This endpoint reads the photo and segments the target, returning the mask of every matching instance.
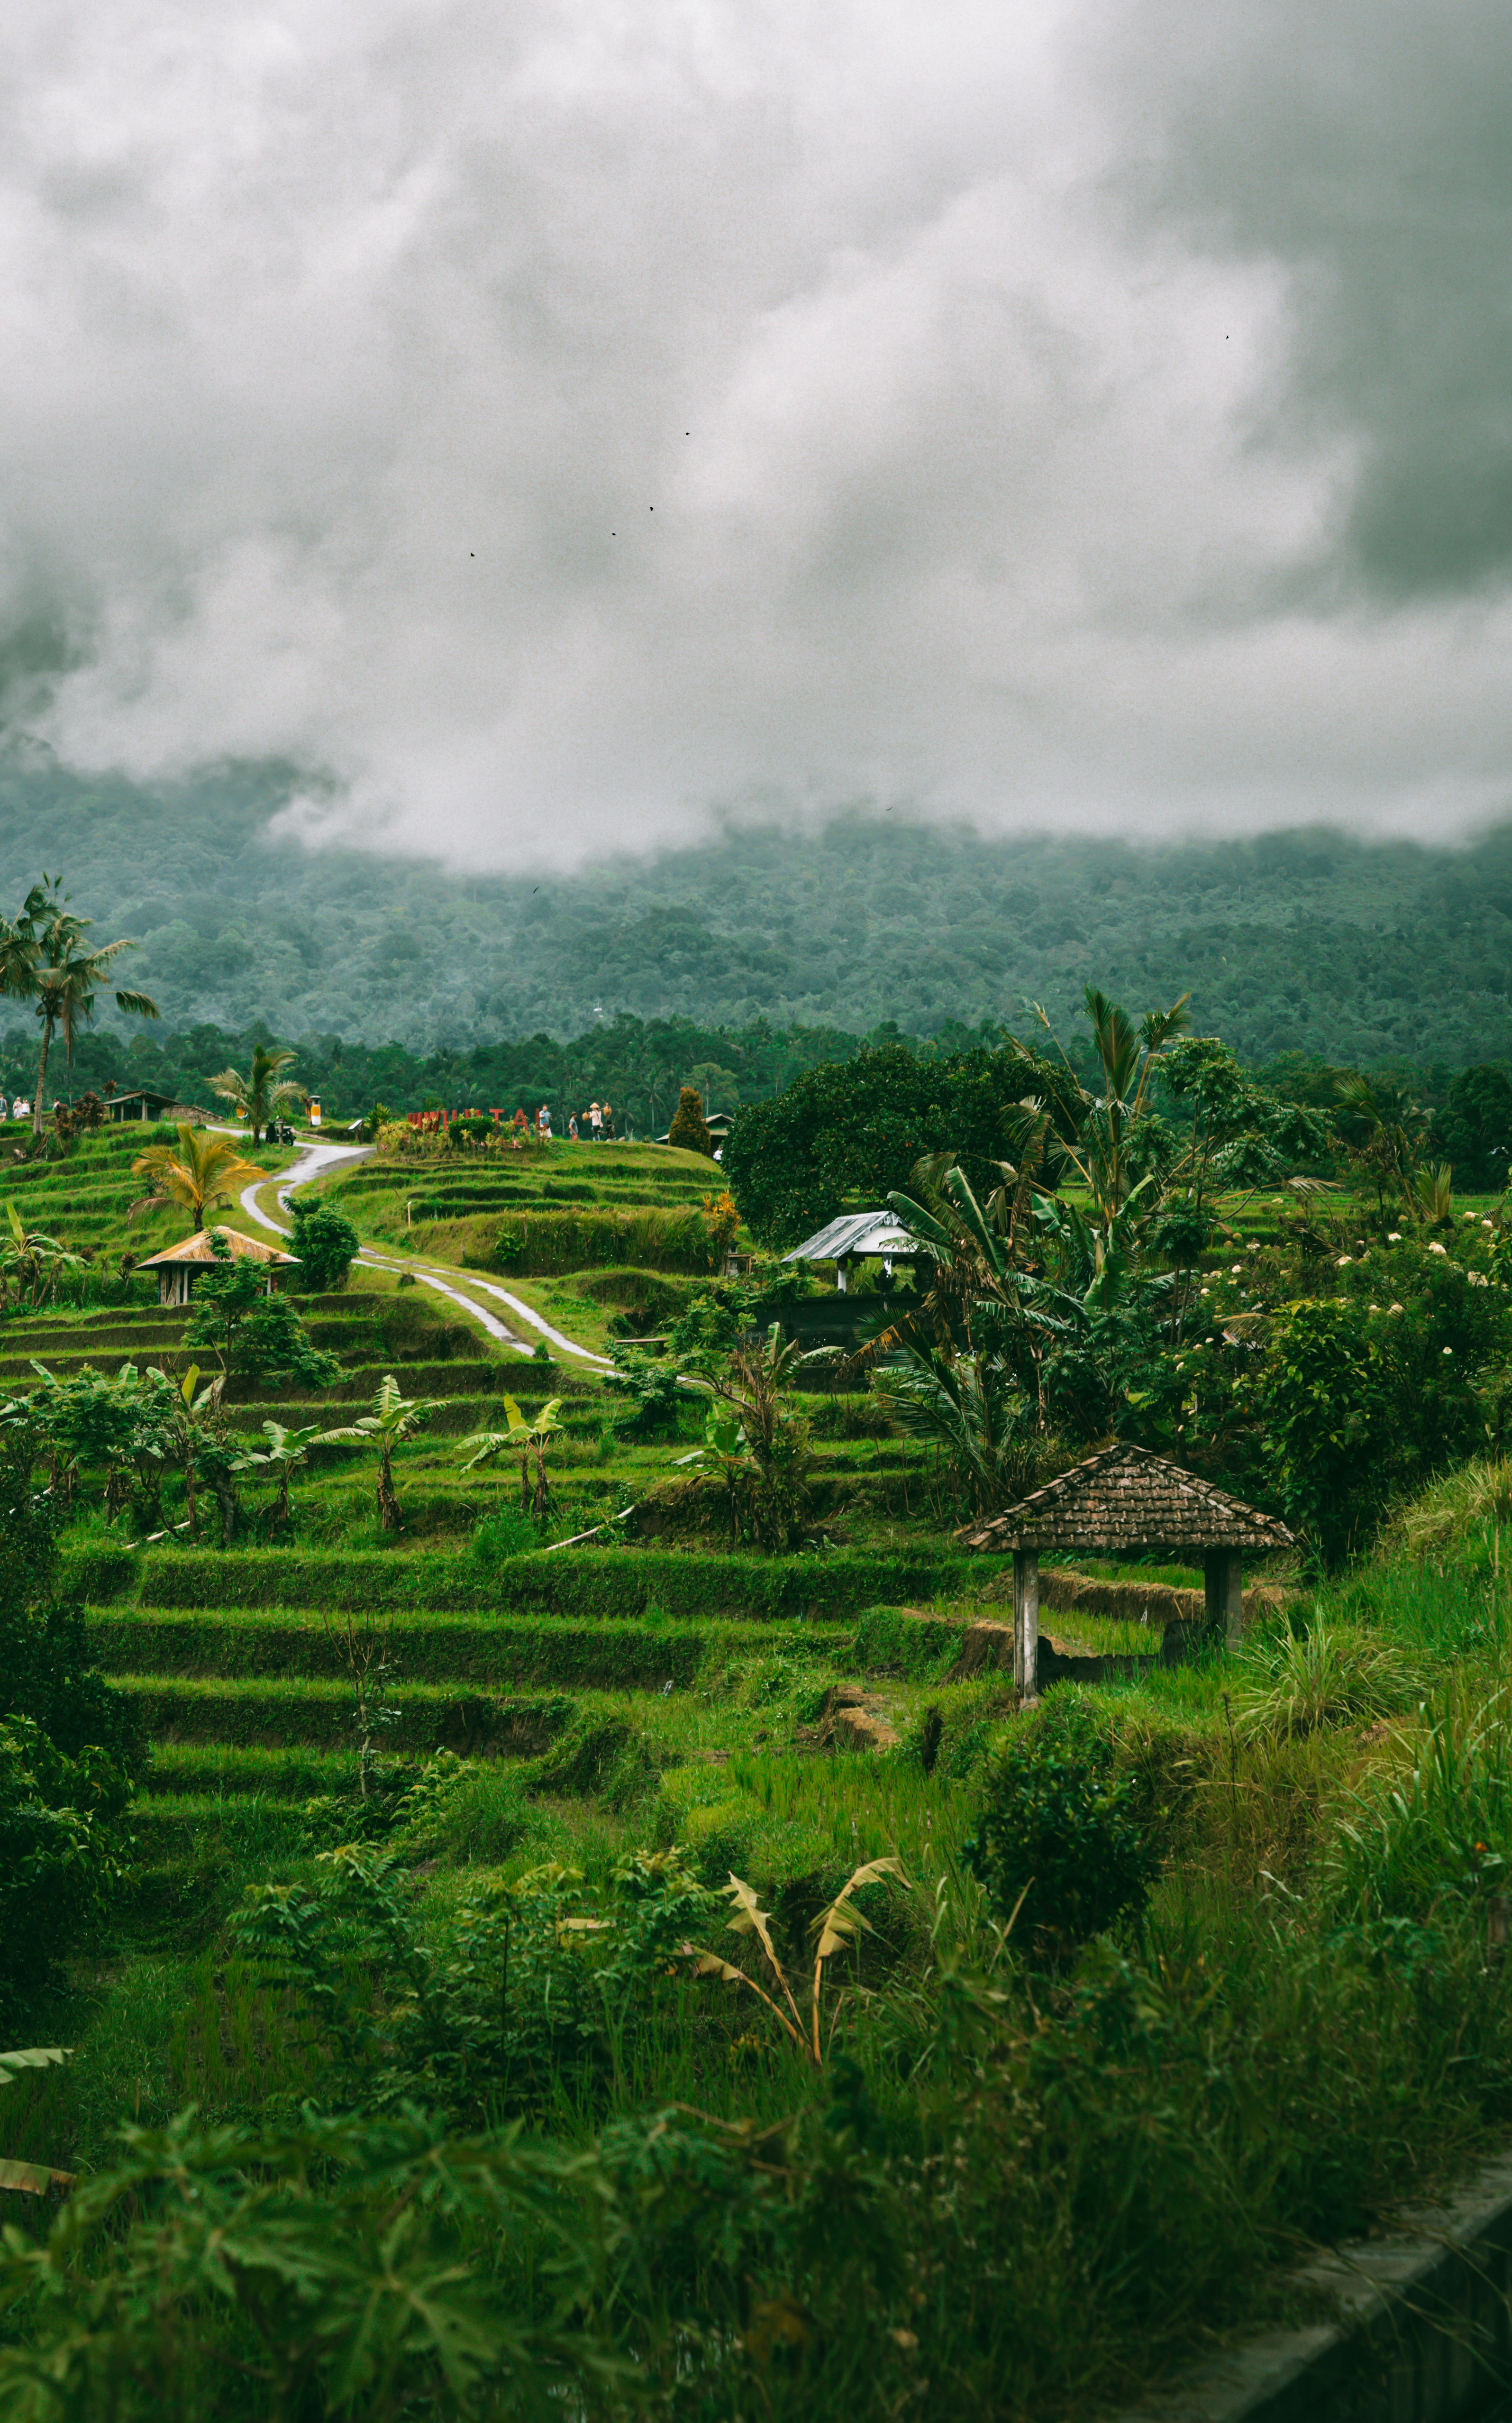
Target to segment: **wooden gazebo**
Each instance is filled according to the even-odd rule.
[[[207,1270],[224,1266],[224,1257],[217,1255],[210,1241],[213,1234],[231,1260],[248,1260],[267,1267],[265,1293],[275,1293],[278,1271],[299,1267],[298,1258],[237,1230],[223,1228],[197,1231],[169,1248],[144,1259],[137,1268],[157,1273],[160,1306],[186,1307],[191,1302],[195,1283]]]
[[[955,1534],[970,1549],[1014,1552],[1015,1680],[1027,1698],[1037,1688],[1039,1582],[1038,1560],[1041,1552],[1080,1552],[1110,1558],[1151,1549],[1186,1560],[1204,1558],[1207,1625],[1233,1649],[1242,1630],[1242,1564],[1244,1556],[1268,1555],[1296,1544],[1287,1527],[1147,1449],[1122,1443],[1100,1450],[1018,1503]]]

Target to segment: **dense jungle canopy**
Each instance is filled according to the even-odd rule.
[[[1512,1056],[1512,825],[1455,851],[1301,830],[1233,842],[1152,845],[1037,835],[999,840],[890,816],[843,815],[808,833],[751,825],[671,854],[610,862],[577,873],[469,874],[376,855],[310,852],[270,830],[288,791],[266,770],[236,772],[150,796],[118,780],[91,786],[42,762],[0,772],[0,901],[20,900],[42,863],[64,867],[74,903],[110,931],[142,938],[131,974],[159,1004],[170,1030],[210,1023],[239,1033],[262,1018],[281,1036],[460,1053],[504,1036],[570,1037],[625,1015],[738,1032],[757,1022],[861,1037],[892,1021],[905,1036],[959,1039],[986,1021],[1022,1030],[1025,1003],[1037,999],[1064,1022],[1091,966],[1121,998],[1163,999],[1189,987],[1197,1030],[1221,1033],[1249,1064],[1297,1052],[1345,1064],[1466,1065]],[[763,1063],[760,1090],[783,1077]]]

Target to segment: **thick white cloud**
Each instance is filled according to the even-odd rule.
[[[418,0],[296,8],[291,0],[36,0],[0,39],[0,598],[13,718],[79,767],[167,777],[229,757],[288,760],[298,828],[487,865],[575,858],[696,832],[713,815],[901,800],[1005,829],[1068,821],[1133,832],[1314,817],[1442,834],[1503,806],[1512,787],[1506,617],[1494,553],[1468,578],[1373,578],[1369,519],[1389,436],[1382,382],[1362,374],[1381,262],[1339,239],[1392,185],[1356,116],[1381,126],[1425,73],[1419,44],[1338,45],[1326,107],[1308,80],[1310,20],[1299,11],[1278,65],[1242,0],[1194,12],[1158,1],[1106,18],[1084,0],[1016,11],[966,0],[814,7],[793,0],[529,0],[510,9]],[[1419,461],[1457,354],[1415,369]],[[1506,59],[1490,19],[1442,68],[1451,86]],[[1433,261],[1402,257],[1403,313],[1431,322]],[[1309,200],[1310,160],[1347,165]]]

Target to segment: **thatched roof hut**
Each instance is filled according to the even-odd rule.
[[[267,1265],[267,1293],[275,1292],[278,1269],[298,1267],[299,1259],[234,1229],[218,1228],[198,1231],[141,1262],[139,1269],[157,1271],[160,1306],[186,1306],[191,1300],[195,1280],[222,1259],[211,1245],[212,1235],[228,1250],[230,1260],[249,1260]]]
[[[962,1544],[976,1550],[1014,1552],[1016,1674],[1027,1696],[1034,1694],[1038,1635],[1038,1557],[1041,1552],[1094,1554],[1110,1559],[1148,1550],[1205,1561],[1208,1624],[1232,1646],[1236,1646],[1242,1623],[1242,1558],[1272,1554],[1296,1544],[1285,1525],[1142,1447],[1121,1444],[1099,1450],[1027,1497],[992,1517],[966,1526],[955,1535]]]

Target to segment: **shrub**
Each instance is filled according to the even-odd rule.
[[[510,1212],[490,1227],[483,1265],[503,1272],[516,1270],[523,1275],[543,1275],[633,1263],[643,1268],[688,1273],[707,1272],[709,1257],[706,1228],[701,1211],[644,1208],[633,1211],[588,1208],[581,1212]]]
[[[697,1152],[712,1160],[715,1151],[714,1140],[706,1124],[701,1100],[696,1088],[685,1085],[681,1088],[679,1101],[671,1121],[668,1140],[669,1146]]]
[[[294,1225],[290,1248],[301,1265],[296,1280],[302,1291],[323,1293],[344,1288],[351,1265],[360,1250],[360,1238],[350,1221],[331,1204],[303,1205],[297,1202],[291,1206]]]
[[[1037,1950],[1061,1961],[1081,1942],[1125,1917],[1142,1917],[1160,1861],[1142,1817],[1141,1787],[1134,1777],[1115,1773],[1112,1742],[1074,1704],[1063,1715],[1052,1702],[1036,1722],[1021,1724],[989,1765],[976,1829],[967,1844],[967,1858],[1005,1918],[1020,1907]]]

